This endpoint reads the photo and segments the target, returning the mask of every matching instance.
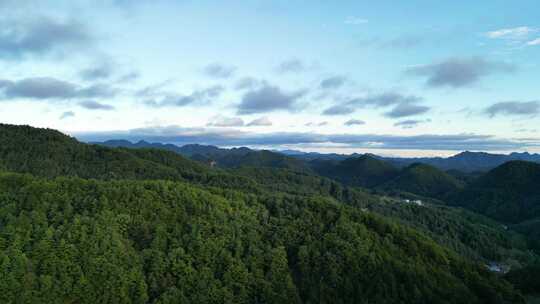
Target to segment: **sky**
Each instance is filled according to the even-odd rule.
[[[464,150],[503,153],[514,151],[540,152],[540,4],[537,0],[443,1],[421,0],[397,1],[322,1],[278,0],[274,1],[106,0],[0,0],[0,122],[58,129],[83,141],[100,141],[110,139],[144,140],[177,144],[200,143],[226,147],[241,146],[260,148],[343,153],[364,152],[401,156],[451,155]]]

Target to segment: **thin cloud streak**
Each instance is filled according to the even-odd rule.
[[[492,118],[499,115],[510,115],[517,116],[534,117],[540,114],[540,102],[538,101],[521,102],[515,101],[510,101],[506,102],[500,102],[487,107],[483,112]]]
[[[83,141],[96,141],[118,138],[123,138],[129,140],[145,140],[182,145],[192,143],[208,144],[220,146],[271,146],[324,144],[339,144],[344,147],[357,148],[402,149],[431,150],[443,150],[462,151],[467,150],[500,151],[517,150],[532,147],[540,147],[540,138],[523,140],[498,138],[490,135],[467,134],[445,135],[435,135],[429,134],[408,136],[368,134],[328,134],[305,132],[280,132],[259,134],[232,129],[208,128],[185,128],[177,126],[168,126],[164,127],[154,127],[134,129],[128,131],[92,132],[73,134]]]
[[[469,87],[477,83],[482,79],[492,74],[507,74],[517,71],[517,66],[503,62],[488,61],[480,57],[469,57],[467,58],[450,58],[440,62],[419,66],[409,68],[404,71],[406,75],[424,78],[426,86],[433,88],[437,88],[448,87],[456,89],[458,88]]]

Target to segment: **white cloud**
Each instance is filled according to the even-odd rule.
[[[257,119],[256,119],[247,124],[247,126],[272,126],[272,123],[268,117],[262,117]]]
[[[538,29],[525,26],[520,27],[501,29],[497,30],[486,33],[486,37],[493,39],[511,39],[516,40],[527,39],[529,35],[538,31]]]
[[[528,42],[527,45],[531,46],[535,46],[540,45],[540,38],[538,38],[534,40]]]
[[[219,115],[218,115],[214,117],[207,123],[207,126],[218,127],[239,127],[244,126],[244,122],[241,118],[235,117],[226,117]]]

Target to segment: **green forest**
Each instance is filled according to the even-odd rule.
[[[342,173],[346,166],[335,168],[276,156],[271,152],[244,154],[248,157],[224,168],[215,168],[167,150],[114,148],[82,143],[57,131],[20,126],[0,125],[0,303],[487,303],[526,303],[527,297],[538,293],[539,262],[533,230],[532,217],[517,213],[505,220],[504,208],[485,208],[479,193],[496,184],[491,176],[509,176],[498,171],[467,184],[430,168],[416,165],[396,170],[370,161],[368,173],[355,179],[350,172]],[[487,266],[491,261],[511,266],[512,270],[503,275],[489,270]],[[516,197],[514,186],[500,198],[506,200]],[[423,205],[404,203],[405,199],[422,199]],[[534,177],[534,168],[521,170]],[[370,182],[370,174],[374,174],[376,182]],[[477,199],[464,201],[473,194]],[[531,200],[524,207],[536,202]]]

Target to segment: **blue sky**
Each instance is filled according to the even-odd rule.
[[[392,155],[449,155],[463,150],[540,152],[540,91],[537,83],[540,75],[540,4],[536,1],[338,1],[218,1],[138,1],[116,0],[80,1],[50,1],[0,0],[0,122],[55,128],[85,140],[99,140],[115,138],[141,139],[182,144],[195,142],[227,146],[247,145],[252,147],[347,153],[370,152]]]

